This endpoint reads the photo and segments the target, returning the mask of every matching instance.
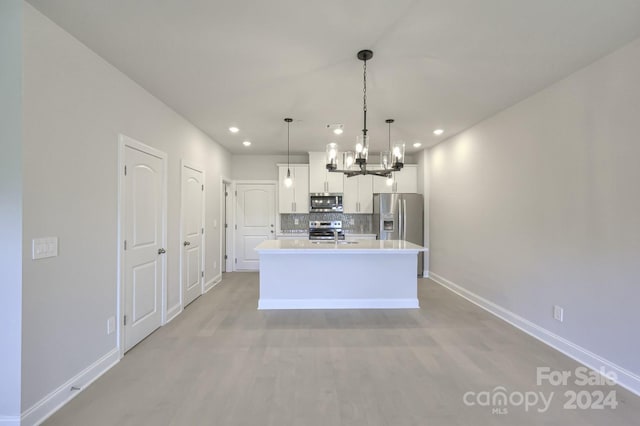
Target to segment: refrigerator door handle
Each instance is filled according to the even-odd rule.
[[[403,225],[404,213],[402,209],[402,201],[398,199],[398,236],[399,240],[403,240],[403,232],[402,234],[403,229]]]
[[[406,235],[407,231],[406,226],[407,228],[407,210],[406,199],[403,199],[403,240],[406,240]]]

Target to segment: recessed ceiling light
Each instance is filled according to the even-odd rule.
[[[251,144],[251,142],[247,140],[248,141],[243,141],[243,145],[246,147],[250,146]]]
[[[334,124],[327,124],[327,126],[326,127],[334,131],[332,132],[337,135],[341,135],[343,133],[343,129],[344,125],[340,123],[336,123]]]
[[[421,147],[422,144],[419,142],[415,142],[413,145],[413,147],[417,148]]]
[[[239,128],[238,128],[234,126],[230,127],[229,126],[229,130],[231,133],[235,133],[239,132]]]
[[[443,129],[437,129],[433,131],[434,134],[440,136],[438,135],[442,135],[444,132],[444,130]]]

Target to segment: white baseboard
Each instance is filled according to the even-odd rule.
[[[46,396],[24,412],[22,413],[20,425],[25,426],[31,426],[40,424],[83,390],[94,381],[119,362],[120,358],[119,349],[115,348],[109,352]],[[72,387],[79,388],[78,390],[71,390]]]
[[[596,371],[604,367],[609,372],[614,372],[617,377],[616,383],[640,397],[640,376],[570,341],[549,331],[522,317],[456,284],[437,274],[430,272],[429,277],[430,279],[512,325],[582,364]]]
[[[0,425],[3,426],[20,426],[20,422],[21,420],[20,416],[0,416]]]
[[[166,320],[165,324],[167,324],[176,317],[182,312],[182,305],[179,303],[172,307],[167,310]]]
[[[258,306],[258,310],[281,309],[406,309],[419,308],[419,304],[418,299],[413,299],[408,299],[259,299]]]
[[[216,276],[210,280],[205,283],[204,289],[204,293],[206,293],[220,283],[222,279],[222,275],[221,273]]]

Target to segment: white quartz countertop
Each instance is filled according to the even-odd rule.
[[[417,253],[421,251],[428,251],[424,247],[402,240],[362,240],[352,243],[328,241],[312,241],[303,239],[295,240],[266,240],[261,243],[254,249],[260,253],[280,253],[285,254],[298,253],[302,254],[307,253],[369,253],[373,254],[377,253],[381,254],[404,253]]]

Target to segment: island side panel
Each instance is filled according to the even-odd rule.
[[[400,252],[384,253],[380,252],[366,253],[311,253],[302,251],[295,253],[260,253],[260,288],[259,309],[328,309],[351,308],[418,308],[417,289],[417,254]]]

